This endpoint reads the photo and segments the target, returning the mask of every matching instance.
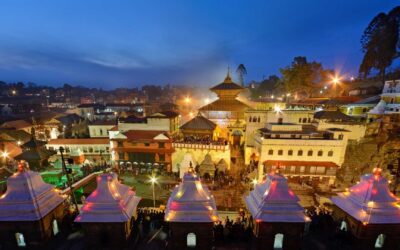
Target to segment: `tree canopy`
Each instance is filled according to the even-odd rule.
[[[297,93],[304,92],[308,95],[311,96],[316,89],[316,87],[320,86],[324,81],[326,81],[331,71],[323,69],[322,64],[314,61],[310,62],[307,61],[306,57],[300,56],[295,57],[291,65],[284,68],[280,69],[282,76],[283,85],[285,90],[290,93]]]
[[[378,70],[378,71],[384,81],[385,77],[386,69],[392,65],[393,60],[399,56],[399,33],[400,11],[400,7],[394,7],[388,14],[384,13],[380,13],[372,19],[372,20],[364,31],[361,40],[362,49],[364,56],[359,69],[360,75],[365,78],[370,74],[373,69]]]

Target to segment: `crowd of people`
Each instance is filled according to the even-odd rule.
[[[227,215],[224,221],[219,221],[214,224],[214,237],[216,245],[224,244],[233,242],[248,242],[251,240],[253,227],[253,220],[252,216],[248,217],[241,210],[240,216],[233,220],[231,220]]]
[[[139,234],[140,236],[146,235],[155,230],[159,229],[163,226],[165,226],[165,223],[164,218],[165,214],[164,210],[149,208],[138,208],[137,211],[137,218],[136,220],[138,228]]]

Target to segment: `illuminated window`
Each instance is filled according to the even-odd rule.
[[[301,166],[300,168],[300,172],[303,173],[305,172],[305,166]]]
[[[340,230],[345,231],[347,231],[347,225],[346,221],[342,220],[340,227]]]
[[[284,235],[282,234],[276,234],[274,240],[274,249],[282,249],[283,247],[283,241]]]
[[[385,240],[385,236],[386,237],[384,234],[380,234],[377,238],[375,244],[375,248],[383,248]]]
[[[196,235],[193,233],[189,233],[187,236],[187,247],[191,248],[195,248],[196,246]]]
[[[296,166],[291,166],[290,169],[291,172],[295,172],[296,170]]]
[[[17,243],[17,246],[20,247],[25,247],[26,245],[25,238],[24,240],[24,235],[20,233],[16,233],[15,235]]]

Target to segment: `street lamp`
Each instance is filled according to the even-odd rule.
[[[335,97],[338,97],[338,86],[337,86],[340,82],[340,77],[336,76],[335,75],[332,79],[332,83],[334,84],[335,92]]]
[[[189,97],[185,97],[185,99],[184,100],[186,104],[190,103],[191,102],[191,98]]]
[[[2,157],[6,159],[8,157],[9,153],[7,151],[3,151],[2,153]]]
[[[155,176],[151,176],[153,177],[150,177],[150,181],[152,185],[153,199],[153,207],[156,207],[155,202],[155,183],[157,183],[157,178]]]

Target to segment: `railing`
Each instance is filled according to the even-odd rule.
[[[210,144],[192,143],[173,143],[173,147],[176,148],[182,148],[197,149],[216,150],[223,150],[221,151],[229,150],[229,145],[220,145]]]

